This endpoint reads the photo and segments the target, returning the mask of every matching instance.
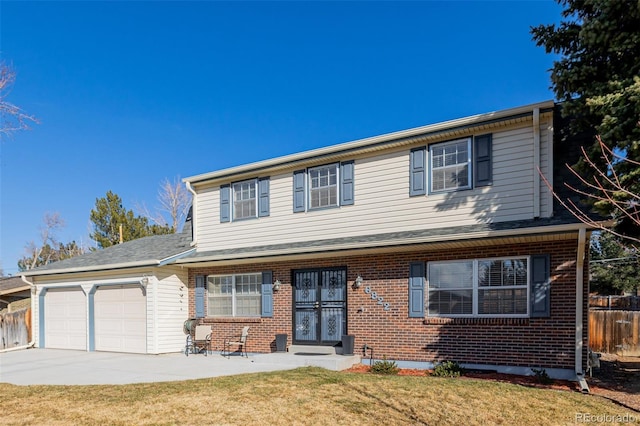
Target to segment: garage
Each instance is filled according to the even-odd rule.
[[[44,302],[45,330],[45,347],[59,349],[71,349],[86,350],[87,346],[86,297],[81,288],[72,288],[50,289],[46,292]]]
[[[99,286],[94,295],[95,317],[95,351],[102,351],[136,353],[146,353],[146,293],[140,285],[111,285],[107,286]]]

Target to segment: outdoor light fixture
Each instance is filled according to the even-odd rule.
[[[357,288],[361,287],[363,280],[363,279],[359,274],[355,280],[354,285]]]
[[[281,283],[277,278],[276,280],[273,284],[273,289],[274,291],[278,291],[280,289]]]

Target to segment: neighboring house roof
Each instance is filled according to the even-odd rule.
[[[64,273],[127,268],[128,267],[157,266],[169,263],[178,258],[189,253],[195,249],[191,247],[191,227],[186,225],[182,233],[178,234],[159,235],[146,237],[127,242],[54,263],[23,272],[22,275],[29,276],[46,275]]]
[[[29,290],[30,286],[25,283],[20,277],[0,277],[0,296],[8,295],[20,292],[25,290]]]

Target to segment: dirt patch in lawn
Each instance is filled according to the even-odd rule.
[[[613,355],[603,354],[601,358],[601,367],[593,371],[593,377],[587,377],[590,393],[607,398],[629,409],[640,412],[640,357],[620,357]],[[460,379],[478,379],[509,383],[530,387],[576,392],[581,391],[579,384],[575,382],[562,380],[554,380],[550,383],[541,383],[537,377],[506,374],[491,372],[467,371]],[[400,369],[398,375],[421,376],[430,376],[431,370],[413,369]],[[360,364],[344,371],[359,373],[369,373],[369,365]]]
[[[635,411],[640,412],[640,357],[626,357],[609,354],[602,354],[600,360],[600,368],[595,368],[593,372],[593,377],[587,377],[587,381],[590,387],[591,393],[605,397]]]
[[[467,371],[459,379],[478,379],[509,383],[530,387],[571,391],[580,391],[579,385],[575,382],[563,380],[553,380],[553,382],[544,384],[535,376],[527,376],[507,374],[488,371],[474,371]],[[405,376],[430,376],[433,370],[416,369],[399,369],[398,375]],[[358,364],[349,369],[344,372],[363,373],[370,373],[368,365]]]

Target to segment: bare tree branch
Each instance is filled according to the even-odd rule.
[[[601,137],[597,137],[604,166],[600,167],[591,159],[583,147],[582,154],[585,162],[593,174],[593,180],[589,181],[578,173],[575,169],[567,164],[566,166],[585,189],[578,188],[566,182],[563,184],[573,192],[592,202],[606,202],[611,204],[619,215],[617,219],[626,218],[636,225],[640,227],[640,194],[636,194],[624,187],[614,163],[626,162],[635,166],[640,166],[638,162],[617,154],[601,141]],[[632,246],[637,249],[636,244],[640,243],[640,238],[622,234],[605,225],[602,221],[595,220],[583,207],[579,206],[571,199],[562,199],[554,189],[538,167],[538,172],[542,179],[557,201],[575,217],[583,223],[595,228],[612,234],[622,239],[632,242]]]
[[[179,176],[172,181],[166,178],[161,182],[157,197],[159,205],[154,212],[150,211],[145,204],[136,204],[135,208],[138,213],[153,222],[161,226],[170,225],[174,232],[178,232],[180,225],[184,222],[190,206],[191,200],[191,196],[184,185],[181,182]]]
[[[16,74],[12,67],[0,61],[0,135],[8,136],[16,131],[29,129],[29,123],[38,123],[38,120],[33,116],[26,113],[20,108],[7,101],[6,98],[9,94],[16,78]]]

